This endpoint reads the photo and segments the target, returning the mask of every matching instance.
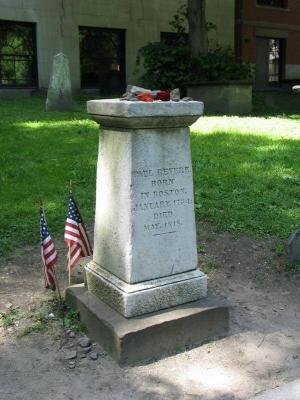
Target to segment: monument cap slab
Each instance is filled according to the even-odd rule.
[[[196,101],[192,101],[186,102],[182,101],[176,102],[166,102],[156,101],[152,102],[132,101],[123,101],[119,99],[109,99],[107,100],[91,100],[87,102],[87,110],[89,114],[104,115],[108,115],[114,117],[124,117],[128,118],[137,117],[145,117],[150,116],[154,117],[165,116],[194,116],[197,118],[202,115],[204,106],[202,102]]]
[[[203,112],[204,106],[202,102],[195,101],[183,102],[185,101],[175,102],[162,102],[158,101],[152,102],[130,101],[123,101],[119,99],[110,99],[108,100],[91,100],[87,102],[87,111],[93,118],[103,126],[120,127],[148,128],[153,127],[185,127],[189,126],[196,121]]]

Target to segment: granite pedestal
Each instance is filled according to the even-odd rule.
[[[88,102],[88,112],[100,125],[99,155],[98,157],[93,261],[85,267],[86,295],[79,302],[87,310],[92,303],[99,302],[99,309],[103,310],[103,302],[118,312],[123,319],[135,317],[146,318],[148,314],[204,299],[207,294],[207,279],[205,274],[198,269],[191,156],[189,127],[203,113],[203,103],[194,101],[188,102],[157,102],[151,103],[114,100],[94,100]],[[194,309],[202,315],[202,308],[197,305]],[[69,293],[68,299],[76,297],[76,293]],[[99,318],[101,313],[92,313]],[[106,326],[107,320],[101,322]],[[206,332],[202,325],[202,331]]]
[[[227,305],[222,299],[210,296],[201,300],[137,317],[126,318],[88,291],[81,284],[68,288],[67,293],[67,300],[69,305],[80,312],[81,320],[86,324],[90,336],[101,344],[104,349],[121,365],[135,364],[141,361],[152,361],[156,358],[161,358],[176,352],[181,352],[191,347],[225,336],[228,332],[229,322],[229,313]]]

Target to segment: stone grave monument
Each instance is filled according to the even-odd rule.
[[[54,56],[51,76],[47,94],[46,107],[46,111],[68,111],[72,110],[72,91],[70,73],[69,62],[67,57],[64,53],[60,53]]]
[[[70,305],[78,309],[91,334],[121,363],[129,363],[152,357],[226,333],[228,326],[228,308],[207,297],[207,277],[198,268],[189,127],[203,113],[203,103],[194,101],[186,102],[155,102],[123,101],[114,100],[93,100],[88,102],[88,114],[101,125],[97,175],[95,228],[93,260],[85,266],[85,286],[73,286],[67,290],[67,300]]]

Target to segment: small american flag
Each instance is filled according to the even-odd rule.
[[[54,290],[56,289],[55,278],[54,274],[53,269],[57,261],[57,253],[55,249],[53,241],[50,235],[46,224],[45,219],[44,211],[42,207],[40,207],[40,223],[41,245],[41,253],[42,261],[44,276],[45,283],[45,287]]]
[[[92,250],[90,242],[84,225],[80,214],[74,199],[71,192],[69,195],[68,212],[66,222],[65,224],[64,239],[66,243],[70,244],[69,251],[69,263],[71,269],[80,258],[88,256],[92,254]]]

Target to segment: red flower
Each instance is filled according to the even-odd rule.
[[[170,92],[167,90],[163,91],[159,91],[157,94],[156,98],[157,100],[166,101],[170,101]]]
[[[138,100],[146,102],[153,102],[154,100],[151,94],[152,93],[146,92],[142,92],[144,93],[139,94],[137,97]]]

